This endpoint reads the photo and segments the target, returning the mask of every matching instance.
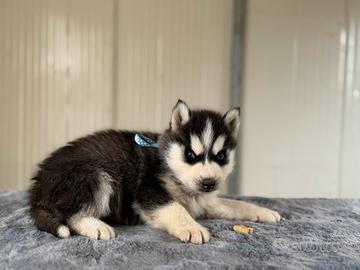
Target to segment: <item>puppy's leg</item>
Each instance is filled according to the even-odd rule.
[[[94,239],[107,240],[108,240],[115,237],[115,233],[113,228],[99,219],[93,217],[85,216],[76,216],[76,215],[71,218],[70,219],[68,223],[72,230],[74,230],[77,234],[89,237]]]
[[[209,218],[219,218],[232,219],[247,220],[256,222],[267,223],[275,223],[280,221],[281,217],[278,212],[265,208],[257,206],[256,205],[241,201],[228,199],[219,198],[214,196],[214,197],[208,200],[205,207],[206,209],[206,213]]]
[[[110,206],[109,204],[113,191],[111,183],[114,181],[110,175],[104,171],[100,171],[95,173],[93,181],[96,181],[97,184],[97,188],[95,192],[91,193],[92,200],[88,200],[87,202],[79,212],[73,216],[68,220],[68,224],[77,234],[89,237],[95,239],[108,240],[115,237],[115,233],[113,228],[99,219],[101,217],[106,217],[110,212]],[[88,176],[87,180],[90,181],[90,176]]]
[[[185,242],[189,242],[199,244],[205,243],[209,241],[210,235],[207,229],[202,226],[193,219],[183,206],[176,202],[171,202],[157,209],[149,211],[142,211],[142,215],[145,221],[152,226],[158,228],[166,230],[168,233],[173,235],[181,240]]]

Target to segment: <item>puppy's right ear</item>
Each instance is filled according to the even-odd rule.
[[[240,108],[238,107],[234,107],[236,108],[231,109],[223,116],[223,120],[225,124],[229,129],[231,133],[231,135],[235,138],[239,137],[238,136],[240,125]]]
[[[190,117],[190,110],[186,103],[183,101],[179,99],[177,103],[173,109],[170,124],[170,128],[172,131],[176,131],[183,125],[189,121]]]

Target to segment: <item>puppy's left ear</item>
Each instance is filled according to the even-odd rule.
[[[238,136],[239,131],[240,127],[240,108],[238,107],[234,107],[236,108],[231,109],[223,116],[223,120],[225,124],[229,129],[231,133],[231,135],[235,138],[239,137]]]
[[[189,121],[190,117],[190,110],[186,103],[183,101],[179,99],[177,103],[173,109],[171,118],[170,123],[170,128],[172,131],[176,131],[183,125]]]

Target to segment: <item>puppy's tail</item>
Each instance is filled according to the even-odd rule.
[[[30,210],[31,215],[34,221],[35,221],[35,225],[41,230],[48,232],[54,235],[62,238],[66,238],[70,236],[70,229],[66,226],[62,224],[61,223],[58,218],[53,215],[52,213],[40,206],[32,206]]]

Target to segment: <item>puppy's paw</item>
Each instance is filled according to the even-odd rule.
[[[263,223],[269,223],[269,224],[278,222],[282,219],[281,218],[280,214],[276,211],[266,208],[254,206],[250,211],[250,220],[253,221]]]
[[[174,236],[178,237],[181,241],[186,242],[190,242],[196,244],[201,244],[209,242],[210,236],[208,230],[204,227],[197,223],[189,225],[179,228],[172,233]]]
[[[115,237],[115,233],[113,228],[102,221],[98,219],[90,217],[84,217],[76,220],[72,222],[72,226],[75,231],[77,234],[89,237],[93,239],[105,240],[109,240]]]

